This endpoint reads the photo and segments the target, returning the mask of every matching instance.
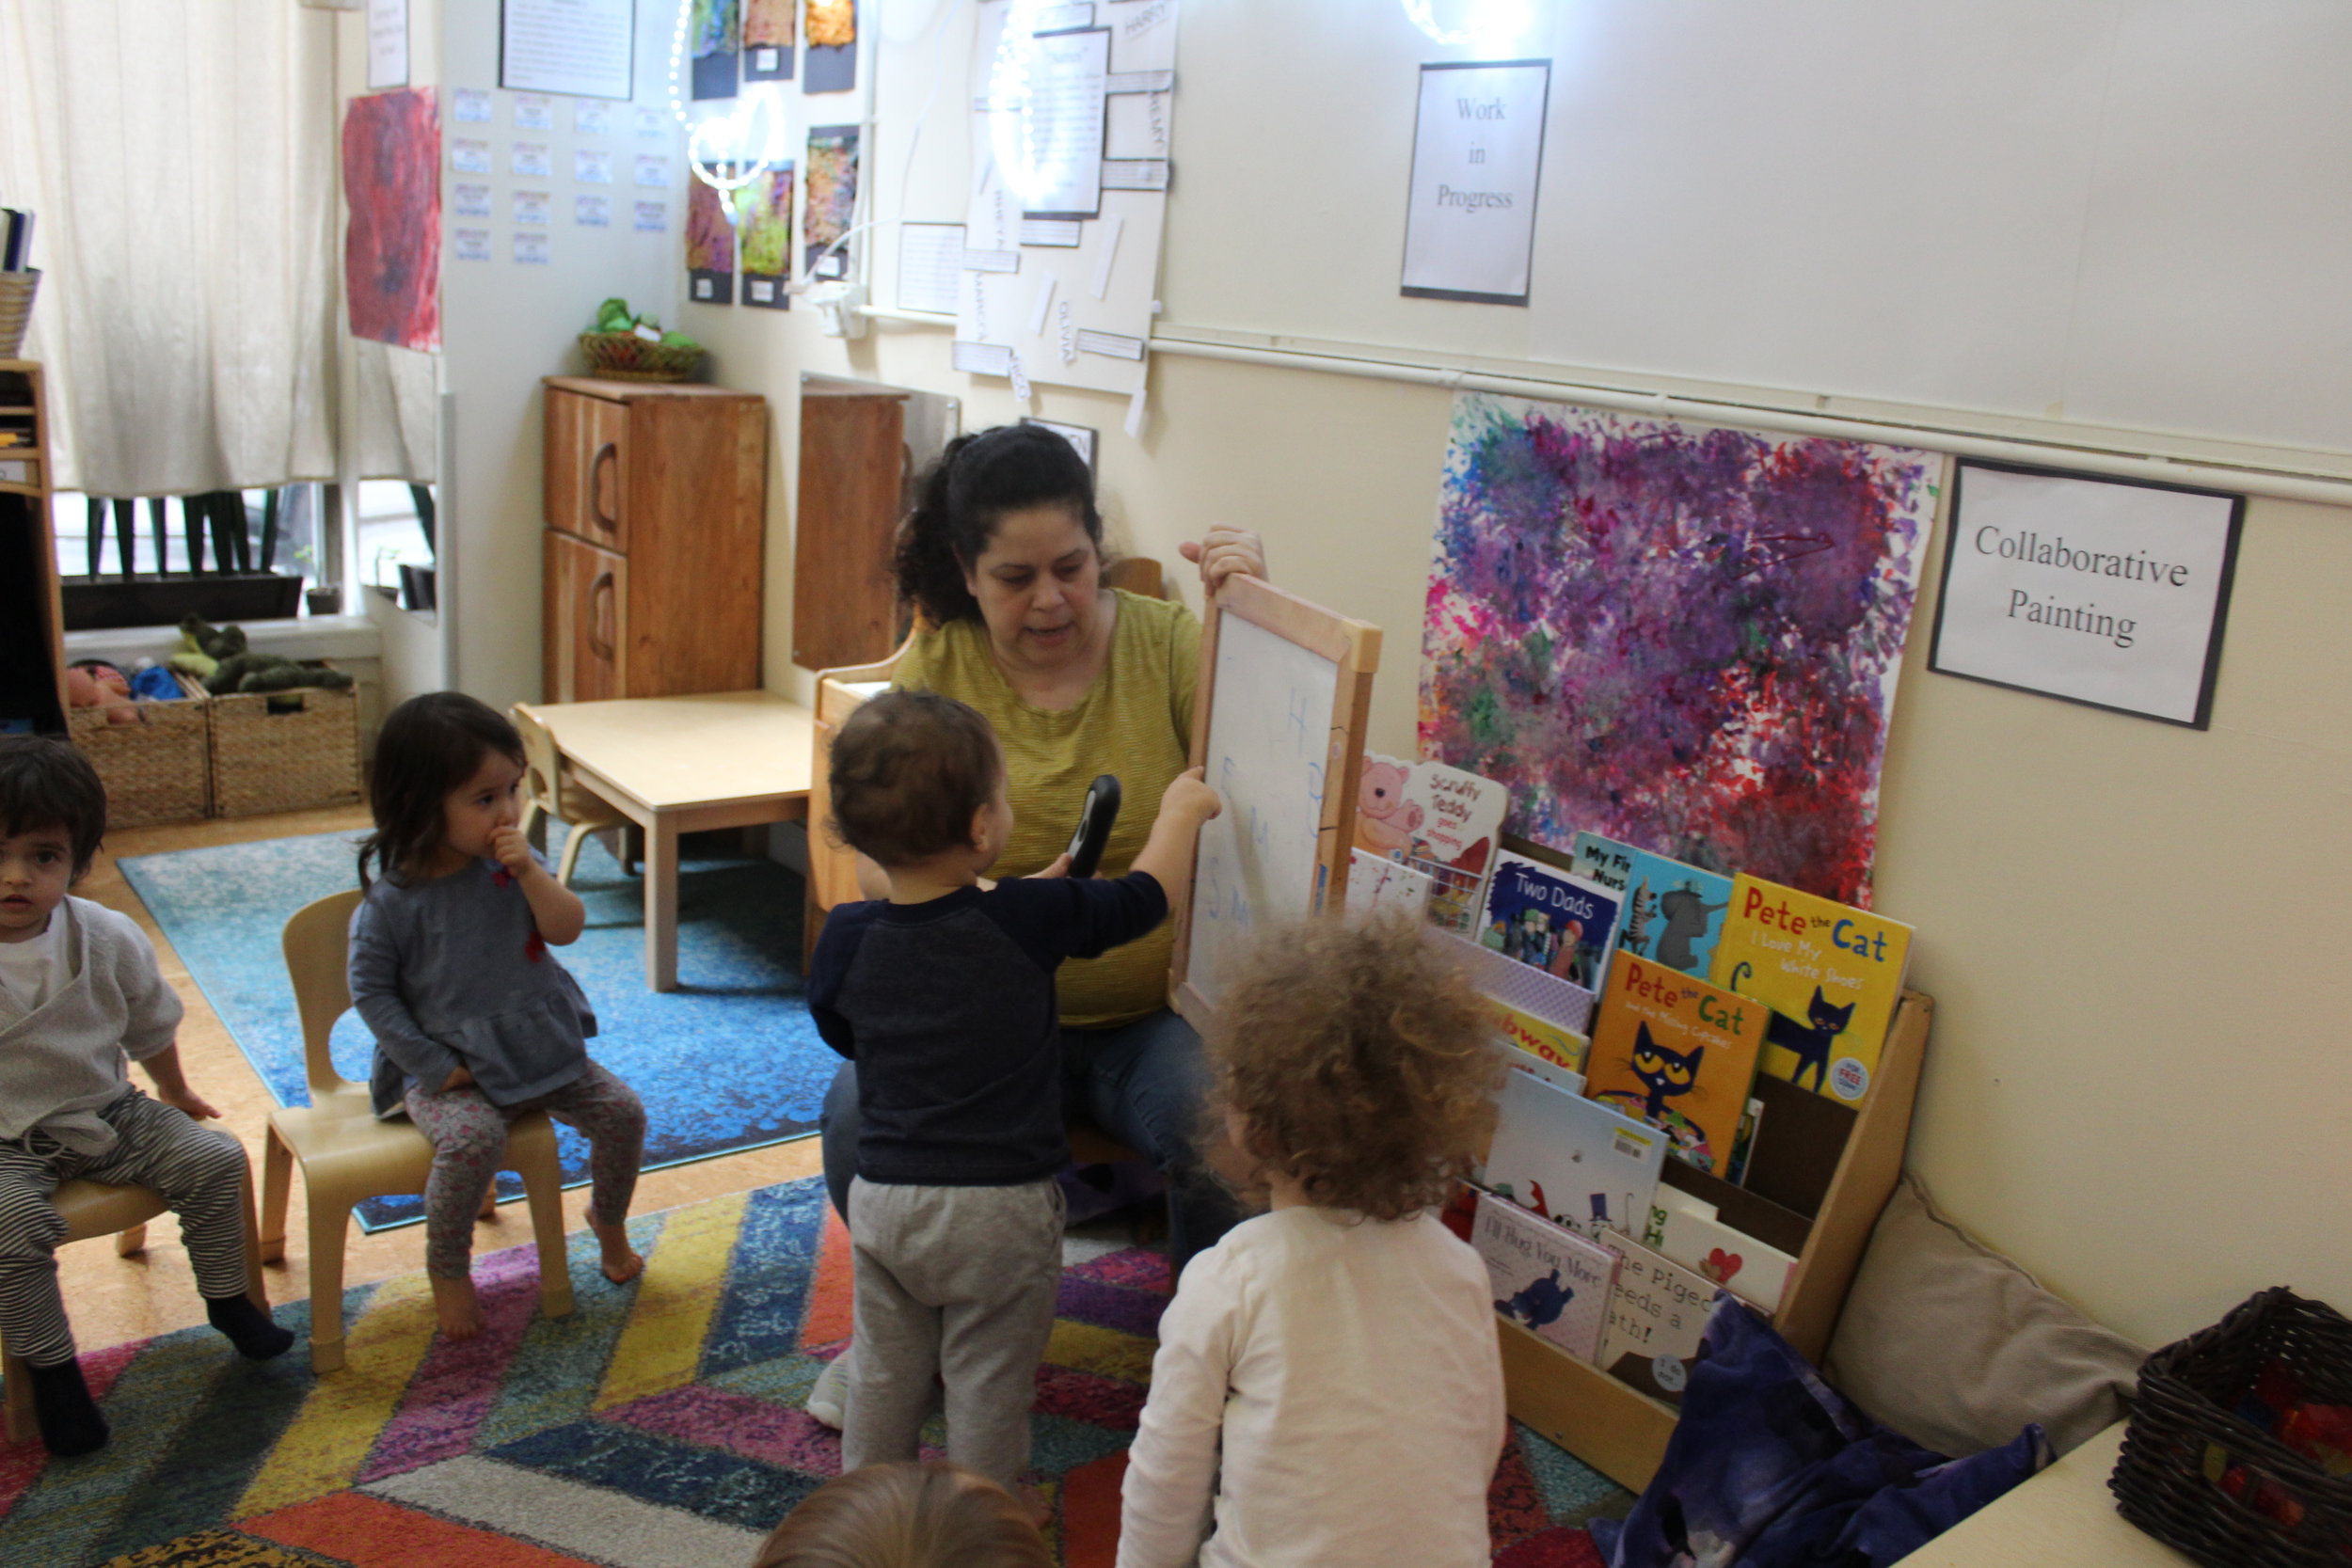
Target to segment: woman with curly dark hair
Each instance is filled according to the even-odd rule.
[[[1219,1167],[1271,1208],[1237,1226],[1186,1273],[1161,1322],[1150,1388],[1125,1480],[1119,1568],[1248,1563],[1411,1563],[1417,1568],[1468,1568],[1489,1560],[1486,1496],[1504,1437],[1504,1392],[1489,1279],[1478,1254],[1445,1228],[1436,1212],[1490,1133],[1499,1062],[1487,1039],[1492,1028],[1465,980],[1407,919],[1355,924],[1327,919],[1265,936],[1221,999],[1207,1048],[1227,1143]]]

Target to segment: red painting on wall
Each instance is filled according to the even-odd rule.
[[[441,343],[438,289],[440,138],[436,92],[428,87],[392,90],[354,98],[347,108],[342,134],[342,170],[349,213],[345,249],[346,293],[351,334],[421,352],[437,352]]]

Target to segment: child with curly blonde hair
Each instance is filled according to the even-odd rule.
[[[1230,1177],[1271,1204],[1190,1264],[1162,1321],[1150,1393],[1125,1476],[1119,1568],[1409,1564],[1416,1568],[1469,1568],[1490,1560],[1486,1497],[1505,1434],[1504,1393],[1490,1286],[1481,1259],[1442,1226],[1437,1213],[1491,1128],[1497,1064],[1485,1014],[1464,980],[1407,920],[1362,924],[1327,920],[1263,936],[1252,959],[1228,983],[1205,1042],[1215,1078],[1211,1114],[1224,1118]]]

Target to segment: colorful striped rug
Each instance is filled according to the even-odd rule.
[[[570,1258],[580,1307],[563,1321],[536,1315],[534,1253],[525,1246],[476,1260],[490,1327],[464,1345],[438,1340],[421,1274],[350,1291],[349,1368],[315,1380],[300,1352],[261,1367],[240,1362],[210,1329],[195,1329],[84,1356],[116,1433],[108,1448],[80,1460],[50,1461],[37,1442],[0,1446],[0,1564],[136,1568],[743,1568],[772,1524],[838,1469],[839,1441],[801,1408],[822,1361],[842,1348],[850,1328],[849,1243],[814,1178],[644,1217],[631,1224],[648,1270],[628,1289],[604,1285],[584,1231]],[[1168,1285],[1163,1258],[1144,1249],[1099,1250],[1074,1243],[1034,1417],[1037,1478],[1055,1506],[1050,1533],[1070,1568],[1107,1568],[1115,1556],[1120,1486]],[[1515,1429],[1490,1495],[1497,1560],[1513,1568],[1598,1568],[1581,1521],[1626,1495],[1526,1429]],[[280,1321],[304,1328],[300,1305],[280,1309]]]

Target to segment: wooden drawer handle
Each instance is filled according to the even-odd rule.
[[[586,638],[591,651],[598,659],[611,660],[614,656],[614,648],[610,636],[599,636],[600,630],[606,623],[608,610],[612,605],[615,585],[613,573],[610,570],[599,573],[592,582],[589,590],[590,624]]]
[[[617,445],[609,441],[600,445],[592,457],[589,477],[589,509],[592,521],[608,533],[617,531],[619,524],[617,516],[608,513],[602,502],[601,483],[608,462],[617,467]]]

